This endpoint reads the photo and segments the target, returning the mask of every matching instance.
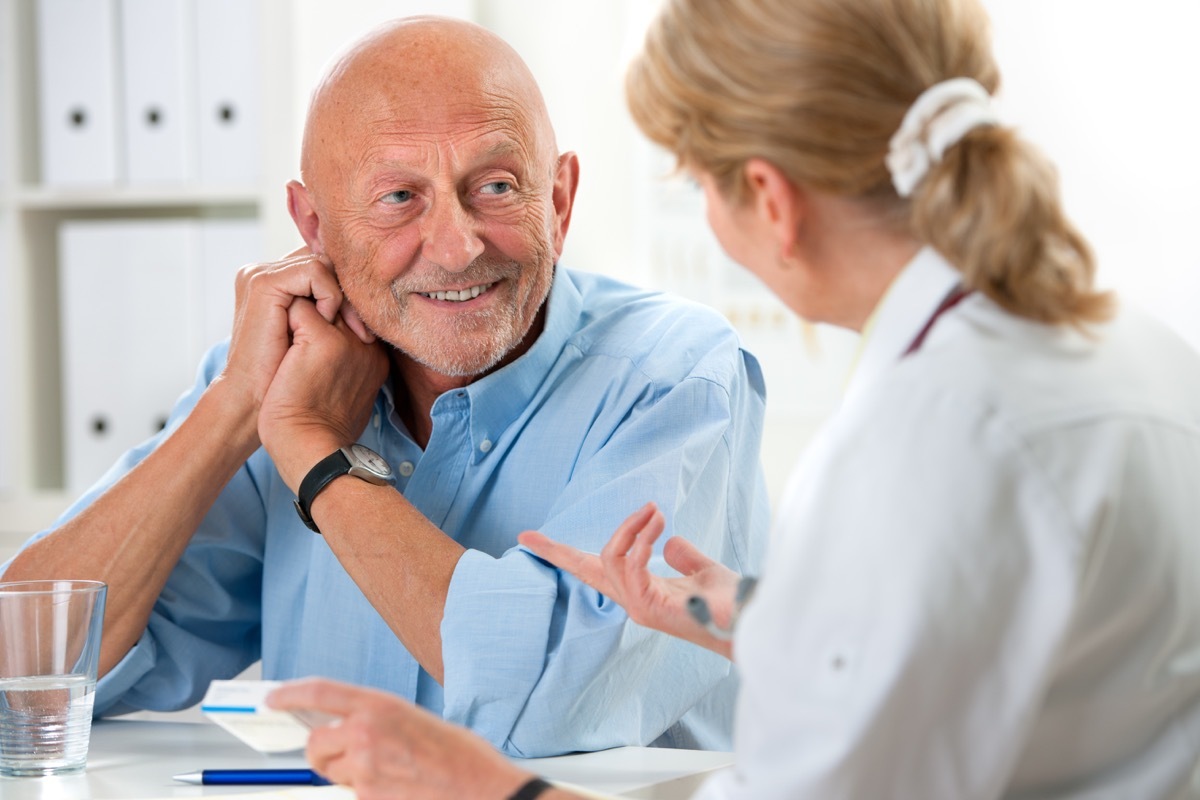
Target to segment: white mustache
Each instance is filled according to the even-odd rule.
[[[410,293],[416,293],[431,297],[441,294],[448,295],[437,299],[461,300],[470,299],[462,293],[480,289],[474,296],[486,291],[501,280],[518,276],[523,266],[514,261],[478,260],[461,272],[452,272],[439,268],[427,273],[412,277],[405,276],[392,281],[392,293],[398,300]],[[448,290],[440,287],[453,286],[460,286],[465,283],[469,288],[461,290]],[[456,297],[447,296],[457,291]]]

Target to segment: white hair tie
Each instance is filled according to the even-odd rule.
[[[983,86],[972,78],[954,78],[937,84],[924,91],[908,110],[899,129],[891,138],[886,163],[897,191],[901,197],[908,197],[925,176],[932,165],[940,160],[945,151],[956,143],[968,132],[976,127],[1000,124],[992,103],[992,98]]]

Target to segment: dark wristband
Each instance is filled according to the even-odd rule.
[[[533,800],[538,797],[545,791],[552,788],[551,784],[539,777],[534,777],[524,784],[511,795],[507,800]]]

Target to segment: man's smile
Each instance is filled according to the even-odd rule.
[[[475,298],[489,290],[496,282],[472,286],[459,290],[450,290],[430,292],[417,292],[427,298],[445,301],[460,302],[467,301]]]

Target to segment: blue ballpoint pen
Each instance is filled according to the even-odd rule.
[[[224,770],[206,770],[172,776],[174,780],[191,784],[208,785],[327,785],[331,782],[310,769],[226,769]]]

